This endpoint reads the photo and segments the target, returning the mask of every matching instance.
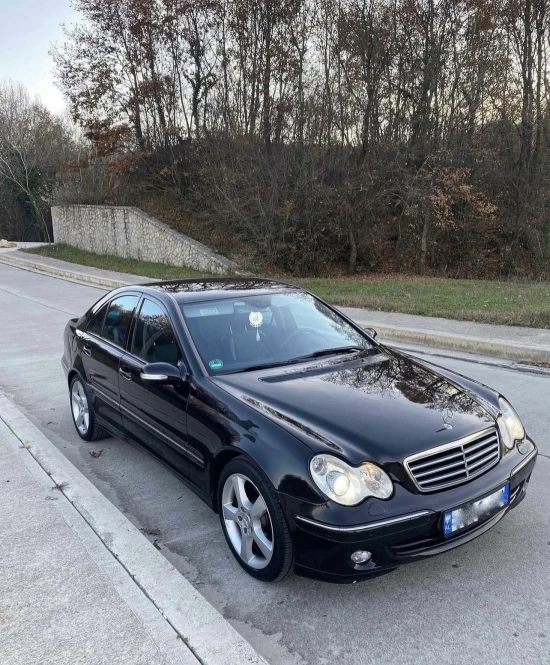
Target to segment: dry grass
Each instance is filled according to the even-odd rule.
[[[404,313],[508,325],[550,328],[550,282],[538,282],[460,280],[395,276],[351,279],[347,278],[330,279],[320,278],[294,280],[332,303],[341,306],[360,307],[373,310]]]
[[[132,259],[123,258],[111,255],[100,255],[63,244],[57,244],[21,250],[28,253],[40,255],[73,263],[112,271],[165,280],[204,276],[208,274],[184,267],[179,267]]]

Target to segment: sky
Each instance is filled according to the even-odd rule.
[[[0,76],[0,80],[12,80],[24,84],[32,96],[38,96],[47,107],[54,112],[62,113],[66,107],[61,93],[54,85],[53,62],[48,52],[52,44],[63,44],[64,38],[60,23],[70,24],[77,22],[77,14],[71,9],[69,0],[0,0]]]

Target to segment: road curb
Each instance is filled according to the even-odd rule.
[[[550,364],[550,350],[542,347],[492,341],[457,334],[441,333],[398,326],[379,325],[375,322],[355,318],[356,323],[366,328],[375,328],[380,338],[396,341],[415,343],[453,350],[479,354],[527,363],[535,363]],[[156,281],[142,276],[116,274],[116,277],[106,277],[103,270],[86,267],[88,271],[84,272],[71,269],[69,263],[55,260],[57,264],[51,264],[6,253],[0,255],[0,262],[35,272],[43,273],[60,278],[110,289],[141,283]]]
[[[265,661],[239,633],[223,617],[153,546],[147,539],[90,481],[73,466],[45,435],[41,433],[15,405],[0,392],[0,418],[22,445],[17,452],[26,456],[24,462],[34,475],[51,485],[53,481],[87,524],[88,538],[94,533],[120,565],[113,560],[111,564],[120,578],[121,566],[126,572],[126,585],[131,582],[139,588],[142,601],[131,607],[150,631],[161,616],[165,623],[155,635],[156,640],[181,640],[189,649],[179,661],[184,665],[195,661],[205,665],[268,665]],[[164,645],[166,651],[174,652],[174,645]],[[151,604],[157,610],[151,618]],[[149,605],[150,610],[144,609],[142,605]],[[168,624],[172,630],[166,630]]]

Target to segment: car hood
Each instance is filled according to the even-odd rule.
[[[289,430],[316,452],[338,452],[354,464],[367,460],[386,462],[400,462],[409,455],[459,439],[494,424],[494,419],[475,396],[450,380],[404,355],[387,349],[381,349],[366,357],[341,358],[304,365],[219,376],[212,380],[219,386]]]

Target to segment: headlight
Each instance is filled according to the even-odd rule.
[[[507,449],[512,449],[516,441],[522,441],[525,437],[525,432],[522,423],[514,410],[508,402],[503,398],[499,398],[499,405],[501,414],[497,420],[502,440]]]
[[[352,467],[339,458],[326,454],[319,454],[312,458],[310,465],[311,474],[315,483],[324,494],[337,503],[348,506],[356,505],[371,495],[381,499],[389,499],[393,493],[393,483],[387,474],[379,467],[371,462],[367,462],[358,467]]]

